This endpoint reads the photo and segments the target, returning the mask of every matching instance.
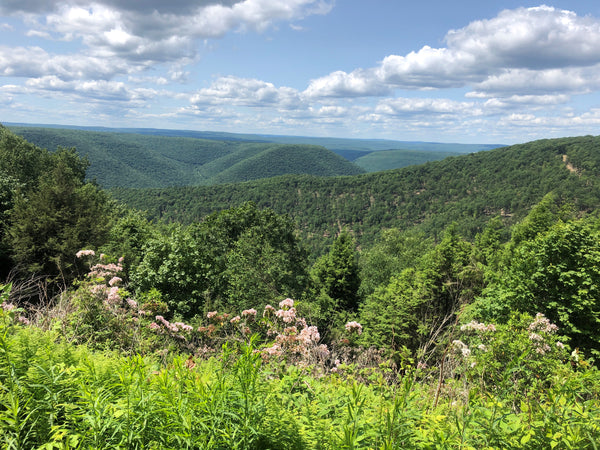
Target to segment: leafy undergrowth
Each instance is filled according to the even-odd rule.
[[[114,274],[119,264],[94,265],[95,275],[59,306],[62,316],[54,309],[52,319],[35,317],[9,303],[8,286],[0,290],[0,447],[10,449],[132,448],[193,449],[372,449],[451,448],[474,449],[509,448],[597,448],[600,437],[600,373],[577,352],[561,341],[560,331],[543,316],[516,316],[506,325],[485,324],[474,321],[456,327],[446,344],[441,343],[436,362],[405,359],[392,364],[376,352],[354,346],[361,324],[348,322],[345,337],[327,346],[321,344],[317,329],[298,316],[292,299],[283,299],[278,308],[266,307],[262,315],[254,310],[245,310],[238,317],[210,311],[203,324],[193,326],[165,319],[159,314],[148,315],[136,301],[125,297]]]

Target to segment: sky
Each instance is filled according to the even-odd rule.
[[[454,1],[440,0],[399,1],[393,0],[99,0],[0,0],[0,123],[11,122],[92,126],[160,128],[246,133],[470,143],[511,144],[545,138],[600,134],[600,1],[574,0],[546,3],[505,0]]]

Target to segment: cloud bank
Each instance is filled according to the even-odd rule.
[[[600,21],[596,18],[578,17],[575,13],[544,6],[506,10],[493,19],[476,21],[461,29],[449,31],[445,37],[446,47],[434,48],[427,46],[403,56],[397,55],[386,56],[377,67],[356,70],[350,73],[338,71],[312,81],[306,92],[313,97],[377,96],[384,95],[394,89],[416,90],[473,87],[482,92],[509,92],[515,88],[551,92],[557,89],[575,93],[591,81],[597,86],[597,70],[600,63]]]
[[[575,111],[571,104],[575,97],[597,93],[600,89],[600,19],[546,6],[505,10],[491,18],[473,21],[462,28],[447,31],[440,47],[425,46],[403,55],[374,55],[374,66],[347,71],[337,70],[308,81],[302,90],[250,77],[217,74],[198,89],[189,83],[201,61],[199,55],[208,40],[217,40],[230,33],[260,33],[285,21],[298,32],[307,32],[291,22],[313,15],[328,15],[334,8],[333,0],[225,0],[119,1],[115,0],[75,1],[7,0],[0,5],[0,15],[23,24],[26,35],[37,42],[31,46],[0,45],[0,76],[7,80],[0,88],[0,102],[11,108],[21,107],[26,96],[59,99],[74,103],[86,100],[108,112],[141,121],[160,117],[184,124],[189,117],[203,117],[210,126],[225,118],[245,131],[345,135],[352,133],[388,135],[395,137],[437,128],[438,135],[463,136],[468,133],[508,140],[531,133],[561,130],[584,130],[598,125],[598,109]],[[14,22],[0,23],[0,32],[13,32]]]

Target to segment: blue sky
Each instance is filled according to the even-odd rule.
[[[136,1],[102,0],[1,0],[0,5],[0,122],[15,122],[122,127],[149,127],[255,133],[475,143],[518,143],[540,138],[600,134],[600,2],[583,0],[546,3],[519,1],[435,1],[403,2],[392,0],[153,0]]]

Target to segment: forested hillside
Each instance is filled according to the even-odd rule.
[[[91,164],[88,174],[105,187],[156,187],[178,185],[206,185],[250,180],[285,174],[310,174],[320,176],[356,174],[362,172],[357,166],[368,172],[399,168],[441,159],[451,156],[489,150],[501,146],[489,144],[464,144],[379,140],[242,134],[177,130],[145,129],[128,129],[93,127],[27,126],[15,124],[10,126],[12,130],[34,144],[52,151],[59,146],[71,146],[90,159]],[[243,159],[258,157],[259,161],[267,157],[266,153],[261,156],[256,155],[263,150],[271,151],[276,148],[280,153],[287,148],[292,158],[287,164],[278,164],[276,171],[256,161],[245,164]],[[317,147],[324,147],[348,161],[337,159],[327,152],[317,151]],[[219,172],[239,163],[225,174]],[[311,154],[302,154],[301,149],[308,151],[312,148]],[[284,146],[272,146],[267,144],[284,144]],[[346,163],[355,162],[356,166]]]
[[[430,235],[436,235],[446,226],[455,221],[466,236],[474,236],[492,216],[501,216],[508,225],[522,219],[530,208],[550,192],[554,192],[565,201],[571,201],[580,212],[596,209],[600,198],[600,137],[584,137],[544,140],[451,158],[418,166],[350,177],[325,178],[305,176],[288,176],[246,183],[203,187],[188,187],[148,190],[113,189],[114,196],[132,206],[147,211],[152,218],[188,223],[198,220],[212,212],[252,201],[262,208],[273,208],[276,212],[290,214],[299,225],[305,236],[317,241],[328,236],[334,236],[344,227],[348,227],[362,244],[370,244],[382,229],[395,227],[403,229],[416,226]]]
[[[91,162],[87,173],[88,178],[96,180],[102,187],[154,187],[196,185],[208,185],[227,182],[237,182],[289,174],[310,174],[320,176],[349,175],[361,173],[362,169],[340,156],[322,147],[309,145],[278,144],[265,142],[246,142],[239,140],[211,140],[186,137],[177,137],[51,128],[11,127],[13,131],[35,145],[53,152],[57,147],[76,148],[79,154],[86,157]]]
[[[145,128],[115,128],[86,126],[50,125],[38,125],[18,123],[6,123],[5,125],[14,130],[20,130],[24,128],[59,129],[79,131],[105,132],[168,137],[184,137],[204,140],[236,142],[298,144],[322,146],[338,153],[343,151],[368,152],[393,149],[414,150],[428,152],[446,152],[458,154],[464,154],[493,149],[503,146],[502,144],[470,144],[415,141],[402,141],[382,139],[367,139],[320,137],[274,135],[266,134],[252,134],[189,130]]]
[[[352,161],[367,172],[375,172],[422,164],[426,162],[441,160],[451,156],[457,156],[457,153],[452,152],[432,151],[408,150],[385,150],[367,153],[354,158]]]
[[[545,140],[388,172],[339,178],[287,177],[215,187],[120,192],[156,202],[154,213],[171,221],[149,220],[142,212],[120,204],[86,177],[87,161],[73,149],[43,150],[0,126],[0,447],[5,448],[177,448],[236,449],[445,448],[595,449],[600,439],[600,224],[598,213],[598,136]],[[260,202],[288,208],[303,227],[301,234],[293,217],[245,200],[253,196]],[[310,243],[320,241],[320,250],[310,254]]]

